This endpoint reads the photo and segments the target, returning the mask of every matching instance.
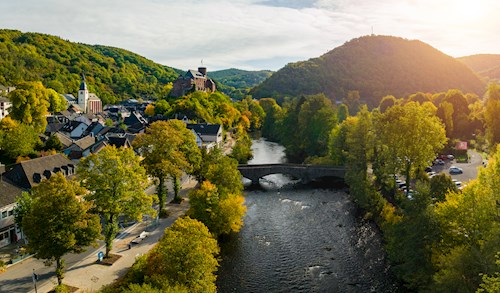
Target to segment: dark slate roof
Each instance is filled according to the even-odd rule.
[[[128,118],[127,116],[124,120],[124,124],[128,126],[134,125],[138,123],[145,124],[143,125],[147,124],[147,122],[146,120],[140,113],[136,112],[132,112]]]
[[[131,143],[126,136],[110,136],[106,138],[108,139],[107,140],[110,145],[113,145],[118,148],[121,147],[130,147],[131,145]]]
[[[219,124],[188,124],[185,126],[189,129],[191,129],[202,135],[217,135],[217,134],[221,128],[221,125]]]
[[[85,134],[90,134],[91,132],[94,136],[98,134],[104,127],[102,124],[96,121],[90,124],[85,131]]]
[[[83,122],[75,121],[70,121],[64,125],[60,130],[66,132],[71,132],[76,128]]]
[[[188,78],[205,78],[205,76],[203,74],[196,70],[188,70],[188,71],[185,76]]]
[[[5,179],[1,179],[3,180],[0,180],[0,208],[11,204],[15,203],[16,199],[16,197],[20,196],[23,190],[19,188],[9,181]]]
[[[51,123],[47,124],[45,132],[48,133],[54,133],[60,130],[65,124],[64,123],[54,122],[56,123]]]
[[[7,102],[11,102],[7,97],[1,96],[0,97],[0,102],[7,103]]]
[[[77,103],[77,98],[76,98],[71,94],[61,94],[61,96],[63,96],[69,104],[70,103]]]
[[[87,86],[85,81],[82,81],[80,85],[80,90],[87,90]]]
[[[4,176],[10,180],[20,188],[30,189],[42,179],[48,177],[53,173],[63,171],[68,176],[68,168],[73,175],[75,167],[73,162],[60,154],[54,154],[56,155],[47,156],[21,162],[14,165],[12,169],[4,173]]]

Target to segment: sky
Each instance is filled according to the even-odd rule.
[[[25,32],[39,32],[58,36],[69,41],[118,47],[137,53],[158,63],[186,70],[200,66],[202,61],[209,71],[233,68],[252,70],[270,69],[277,70],[289,63],[317,57],[354,38],[373,33],[377,35],[391,35],[411,39],[418,39],[453,57],[457,57],[481,53],[500,53],[500,0],[494,0],[319,0],[83,0],[0,0],[0,28],[15,29]]]

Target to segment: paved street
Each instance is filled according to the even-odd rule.
[[[149,222],[138,223],[125,229],[118,235],[113,244],[113,248],[111,252],[123,256],[111,266],[102,265],[97,263],[97,253],[105,250],[103,241],[98,242],[100,246],[96,248],[92,247],[82,254],[69,254],[65,257],[66,265],[66,274],[63,283],[77,287],[88,292],[96,291],[104,285],[112,283],[126,272],[134,263],[136,256],[144,254],[154,247],[166,228],[170,226],[178,217],[183,215],[190,205],[185,200],[181,205],[170,204],[166,207],[170,214],[168,218],[160,220],[159,224],[154,228],[144,240],[128,249],[128,244],[148,227]],[[38,293],[44,293],[50,291],[57,283],[54,272],[55,265],[48,267],[44,265],[43,261],[31,258],[8,268],[5,273],[0,273],[0,292],[24,293],[29,292],[35,292],[33,287],[32,276],[33,269],[39,276],[37,283]],[[183,189],[180,194],[186,195],[189,190],[195,186],[196,181],[184,177],[182,181]],[[147,193],[154,192],[154,188],[148,188]],[[167,203],[172,197],[171,191]]]

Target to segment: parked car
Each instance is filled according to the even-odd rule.
[[[457,167],[453,166],[452,165],[449,169],[449,173],[452,174],[462,174],[463,172],[462,168]]]
[[[448,158],[446,159],[453,160],[455,158],[454,155],[451,154],[446,156]]]
[[[434,160],[433,164],[436,165],[444,165],[445,163],[443,160],[438,158],[439,159]]]
[[[432,167],[430,166],[427,167],[423,170],[428,173],[433,171]]]

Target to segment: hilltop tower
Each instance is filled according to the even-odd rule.
[[[82,72],[82,80],[78,93],[78,106],[85,112],[87,112],[87,109],[89,97],[89,92],[86,83],[84,74]]]

